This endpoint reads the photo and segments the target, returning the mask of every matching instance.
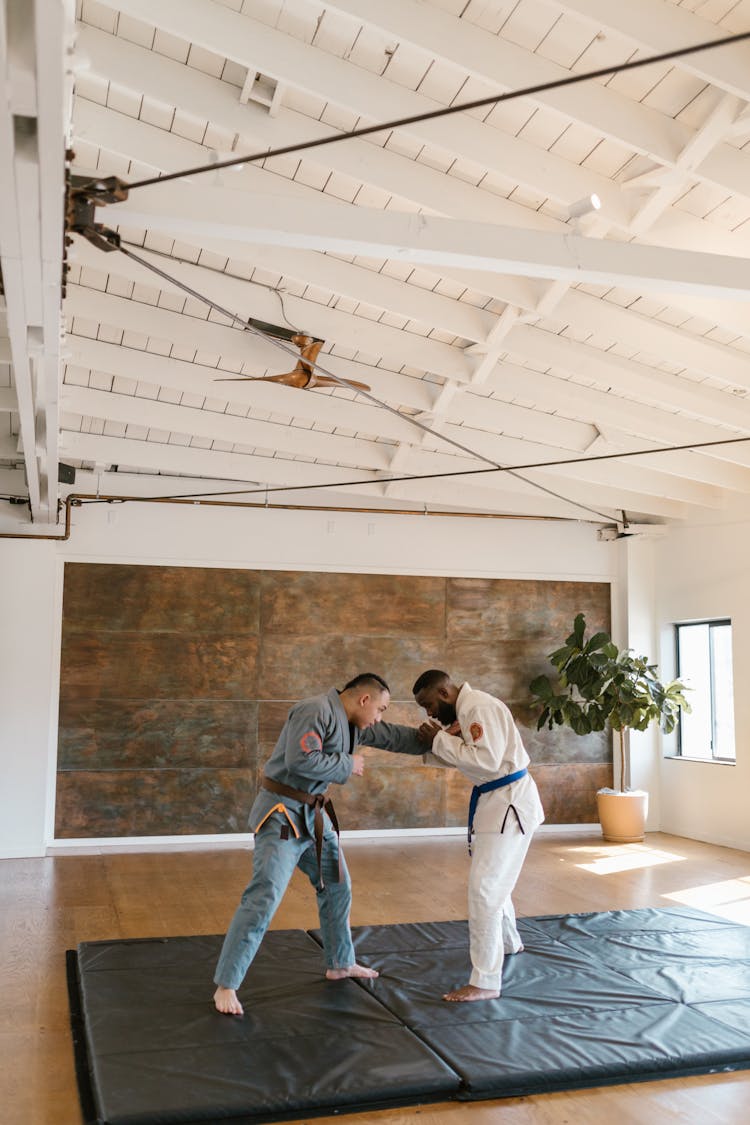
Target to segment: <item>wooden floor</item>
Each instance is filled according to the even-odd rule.
[[[0,994],[0,1121],[5,1125],[81,1125],[69,1032],[64,962],[65,950],[84,940],[224,932],[247,877],[251,855],[241,850],[85,856],[0,861],[0,960],[3,984]],[[519,915],[689,904],[750,925],[750,854],[660,834],[650,835],[643,845],[607,846],[591,831],[540,834],[534,841],[515,898]],[[651,1125],[663,1122],[703,1125],[742,1125],[750,1120],[750,1075],[750,1071],[469,1104],[452,1103],[317,1119],[320,1125],[406,1125],[520,1125]],[[346,852],[354,883],[353,925],[464,918],[468,858],[461,838],[347,842]],[[314,897],[307,881],[297,874],[275,919],[274,929],[316,925]]]

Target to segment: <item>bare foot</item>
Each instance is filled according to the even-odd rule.
[[[241,1016],[244,1014],[242,1006],[237,997],[235,990],[218,986],[213,997],[217,1011],[224,1014]]]
[[[373,979],[378,977],[378,972],[369,968],[355,964],[346,968],[334,969],[329,968],[326,972],[326,979],[331,980],[336,980],[348,978],[354,978]]]
[[[500,994],[499,990],[482,989],[472,985],[468,985],[463,987],[449,992],[443,995],[442,999],[446,1001],[455,1002],[477,1001],[498,998]]]

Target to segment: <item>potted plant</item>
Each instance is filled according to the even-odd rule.
[[[557,725],[568,726],[579,736],[604,730],[607,724],[619,734],[620,790],[599,790],[596,797],[604,839],[615,842],[633,842],[643,840],[648,803],[648,793],[628,789],[629,771],[626,758],[625,733],[628,729],[643,731],[653,722],[658,722],[665,734],[674,731],[680,708],[691,710],[684,696],[685,687],[678,679],[665,684],[659,680],[656,667],[643,656],[636,656],[631,649],[619,650],[606,632],[598,632],[587,640],[584,614],[579,613],[575,619],[572,632],[563,645],[548,657],[558,673],[554,683],[545,675],[538,676],[530,683],[530,690],[541,708],[536,729]]]

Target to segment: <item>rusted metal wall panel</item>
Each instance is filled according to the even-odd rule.
[[[415,724],[423,718],[410,695],[415,677],[427,667],[444,667],[456,677],[500,696],[509,704],[523,732],[551,824],[594,821],[596,788],[612,782],[611,751],[605,735],[578,738],[568,731],[537,732],[527,690],[531,678],[547,668],[546,656],[563,641],[577,612],[584,611],[593,630],[610,626],[610,588],[607,584],[213,569],[69,563],[65,567],[56,832],[61,838],[245,832],[248,809],[291,703],[341,685],[357,671],[372,670],[389,679],[393,700],[387,719]],[[369,750],[366,774],[334,792],[343,827],[364,829],[463,825],[471,785],[453,770],[422,766],[421,760]]]

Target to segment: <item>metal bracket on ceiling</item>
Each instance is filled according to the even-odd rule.
[[[103,251],[110,252],[119,249],[120,239],[116,232],[95,221],[95,207],[127,200],[129,189],[127,184],[117,176],[93,179],[69,174],[67,178],[65,213],[66,245],[70,245],[69,235],[79,234]]]

